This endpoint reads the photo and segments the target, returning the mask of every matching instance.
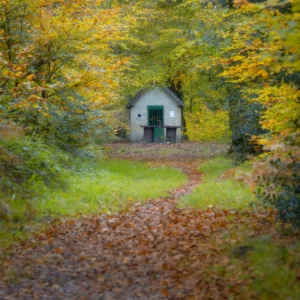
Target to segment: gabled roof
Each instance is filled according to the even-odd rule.
[[[160,88],[175,101],[178,105],[183,107],[184,105],[183,101],[170,89],[165,87]],[[128,104],[126,106],[127,110],[128,109],[135,105],[136,103],[139,99],[141,97],[149,91],[151,89],[143,89],[139,91],[136,96],[132,98]]]

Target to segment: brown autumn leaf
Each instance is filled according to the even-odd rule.
[[[64,253],[64,250],[62,248],[58,247],[59,248],[55,248],[54,251],[55,252],[60,254]]]

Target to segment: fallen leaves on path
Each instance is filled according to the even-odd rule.
[[[208,210],[183,210],[176,208],[175,203],[179,197],[190,192],[200,179],[200,175],[196,171],[197,162],[185,162],[183,166],[190,180],[186,185],[172,192],[169,197],[149,201],[144,205],[134,205],[128,211],[112,215],[104,214],[54,222],[48,230],[10,249],[8,253],[2,254],[3,258],[2,263],[4,267],[0,272],[0,299],[7,299],[210,299],[228,299],[234,295],[235,299],[245,299],[242,292],[244,283],[238,274],[231,274],[232,270],[229,261],[228,247],[234,245],[239,239],[235,229],[246,230],[254,235],[273,232],[274,213],[272,211],[258,212],[247,211],[241,212]]]
[[[179,162],[201,160],[223,155],[227,153],[230,145],[227,143],[205,142],[197,142],[167,143],[131,143],[121,142],[119,143],[115,143],[107,144],[104,151],[109,158],[125,159],[154,162],[152,161],[171,162]]]

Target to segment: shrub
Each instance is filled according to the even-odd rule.
[[[300,151],[297,145],[297,139],[299,139],[299,135],[295,134],[286,137],[284,144],[279,144],[277,149],[264,158],[264,160],[256,163],[253,173],[259,186],[258,193],[265,203],[273,204],[277,208],[279,216],[283,221],[292,223],[295,227],[300,228]]]
[[[249,101],[243,98],[238,90],[233,92],[229,99],[229,111],[230,129],[232,133],[231,140],[231,145],[229,153],[235,161],[246,161],[248,156],[258,155],[258,154],[262,153],[262,146],[257,143],[253,138],[254,136],[258,136],[267,132],[263,129],[260,123],[260,118],[261,114],[264,110],[264,107],[253,99]]]
[[[32,139],[28,137],[24,137],[16,139],[9,139],[6,141],[0,141],[0,190],[7,193],[23,193],[24,198],[25,197],[31,194],[31,186],[33,182],[41,182],[46,185],[54,187],[64,184],[64,179],[63,178],[64,174],[62,166],[67,160],[66,155],[47,145],[39,139]]]
[[[76,154],[83,148],[101,137],[105,133],[106,125],[104,124],[103,117],[100,111],[92,108],[87,103],[85,98],[75,92],[69,91],[60,91],[46,102],[38,101],[35,106],[20,110],[8,111],[6,115],[7,118],[12,118],[14,115],[18,117],[18,123],[26,127],[28,135],[37,135],[44,138],[45,143],[56,146],[63,150]]]

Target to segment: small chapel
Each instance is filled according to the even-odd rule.
[[[165,141],[173,143],[180,142],[181,138],[183,110],[184,103],[171,89],[163,87],[157,87],[153,89],[142,90],[130,101],[126,107],[129,111],[130,129],[130,140],[133,142],[143,142],[156,143]]]

